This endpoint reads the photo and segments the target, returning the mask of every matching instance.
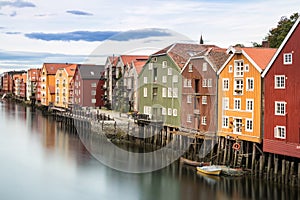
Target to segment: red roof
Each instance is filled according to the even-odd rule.
[[[147,61],[148,60],[144,60],[138,59],[140,60],[136,60],[132,62],[133,64],[133,68],[134,66],[137,72],[137,74],[141,74],[139,73],[141,72],[143,67]]]
[[[263,71],[265,69],[272,58],[274,54],[275,54],[277,49],[273,48],[258,48],[251,47],[247,48],[241,48]]]
[[[68,74],[68,76],[72,76],[70,77],[74,76],[77,66],[77,64],[72,64],[74,65],[71,65],[65,68]]]
[[[55,75],[58,69],[63,68],[65,68],[74,64],[63,63],[65,64],[61,63],[44,63],[44,68],[45,66],[48,75]]]
[[[149,57],[150,56],[143,55],[121,55],[120,58],[122,61],[124,65],[131,64],[131,62],[139,60],[143,61],[143,60],[147,61]]]

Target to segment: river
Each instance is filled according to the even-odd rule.
[[[33,200],[38,199],[48,200],[70,199],[74,200],[93,199],[113,200],[117,199],[128,200],[154,200],[162,199],[166,200],[213,199],[291,199],[300,199],[300,189],[276,185],[257,178],[245,177],[234,178],[228,177],[207,177],[197,173],[193,167],[181,166],[177,161],[163,169],[149,173],[135,174],[120,172],[104,165],[93,157],[86,149],[78,136],[66,129],[59,126],[51,117],[43,116],[40,111],[9,102],[0,102],[0,187],[0,199],[6,200],[25,199]]]

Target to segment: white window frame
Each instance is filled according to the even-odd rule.
[[[229,91],[229,86],[230,82],[229,84],[229,78],[223,78],[222,81],[222,85],[223,91]],[[227,86],[226,84],[227,81]],[[226,86],[228,87],[225,87]]]
[[[177,117],[176,116],[178,115],[177,110],[178,109],[173,109],[173,116]]]
[[[207,71],[207,66],[208,66],[207,62],[204,62],[202,66],[202,71]]]
[[[212,87],[212,79],[207,79],[207,87]]]
[[[166,68],[167,66],[167,61],[163,61],[162,64],[162,68]]]
[[[94,97],[92,100],[91,98],[91,103],[96,103],[96,99]]]
[[[202,104],[205,105],[207,104],[207,96],[202,96]]]
[[[254,91],[254,78],[246,78],[246,90],[249,91]],[[249,81],[252,81],[252,87],[250,87],[251,85]]]
[[[246,99],[246,111],[251,111],[251,113],[254,109],[254,99]]]
[[[173,81],[173,83],[177,83],[178,81],[178,75],[173,75],[173,79],[172,77]]]
[[[228,67],[228,72],[231,73],[233,72],[233,67],[234,66],[230,65]]]
[[[207,79],[203,79],[202,82],[202,87],[207,87]]]
[[[187,116],[187,122],[190,123],[192,122],[193,115],[189,114]]]
[[[251,119],[246,119],[245,122],[245,130],[248,132],[253,132],[253,120]]]
[[[147,84],[148,80],[148,77],[144,77],[144,84]]]
[[[153,68],[153,63],[150,62],[149,65],[149,70],[152,70]]]
[[[188,68],[188,72],[193,72],[193,64],[191,63],[189,63]]]
[[[184,88],[188,87],[187,84],[187,79],[184,79],[183,82],[183,86]]]
[[[96,90],[91,90],[91,95],[96,95]]]
[[[91,83],[91,87],[95,88],[97,85],[97,83]],[[80,87],[80,83],[79,81],[79,85]]]
[[[225,116],[223,116],[222,119],[222,128],[229,128],[229,117]]]
[[[293,58],[292,57],[292,53],[284,53],[283,56],[283,64],[286,65],[292,64]]]
[[[167,83],[167,76],[165,75],[163,76],[162,77],[162,83]]]
[[[171,98],[172,96],[172,88],[169,87],[168,90],[168,97]]]
[[[168,68],[168,75],[172,75],[172,68]]]
[[[165,98],[167,97],[167,88],[163,87],[162,90],[162,97]]]
[[[229,97],[223,97],[223,109],[225,110],[229,110]]]
[[[187,103],[190,104],[192,103],[192,95],[187,95]]]
[[[275,101],[275,115],[280,116],[285,116],[286,114],[286,102],[282,101]]]
[[[234,110],[241,110],[241,98],[234,98]]]
[[[147,97],[147,87],[144,87],[143,92],[143,96],[146,97]]]
[[[274,80],[274,88],[277,89],[285,89],[285,75],[275,75]]]
[[[277,138],[282,139],[286,139],[286,127],[284,126],[278,126],[274,127],[274,137]],[[283,132],[284,135],[282,135],[282,130]]]
[[[234,63],[234,77],[243,77],[244,75],[244,61],[242,60],[235,60]]]
[[[234,118],[233,128],[234,126],[233,130],[234,128],[233,132],[237,134],[241,134],[242,132],[242,118]],[[239,123],[238,121],[239,119]],[[239,125],[241,126],[238,126]]]
[[[162,110],[162,115],[166,115],[166,108],[163,107]]]
[[[178,98],[178,88],[174,88],[172,89],[173,93],[173,97],[175,98]]]
[[[171,116],[172,114],[172,108],[168,108],[168,115]]]
[[[192,87],[192,80],[191,79],[187,79],[187,87]]]
[[[235,79],[234,82],[234,95],[243,95],[244,84],[244,80],[239,78],[237,79]],[[241,91],[241,93],[239,92],[236,91]],[[239,84],[238,82],[239,80]]]
[[[207,117],[206,116],[202,116],[201,119],[201,124],[203,125],[207,125]]]

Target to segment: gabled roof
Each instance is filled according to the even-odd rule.
[[[148,55],[147,58],[147,59],[139,59],[132,61],[132,66],[135,67],[137,74],[139,75],[142,70],[144,65],[145,65],[149,57]]]
[[[70,77],[74,76],[77,66],[77,64],[72,64],[74,65],[71,65],[65,68],[66,72],[67,72],[68,76],[72,76]]]
[[[264,70],[270,61],[274,54],[275,54],[276,50],[275,48],[267,48],[247,47],[242,47],[244,48],[236,47],[238,48],[233,47],[229,47],[229,48],[227,51],[227,53],[231,54],[231,55],[219,70],[218,73],[219,75],[235,54],[241,54],[245,56],[260,73]]]
[[[109,55],[108,60],[113,66],[117,66],[116,65],[118,61],[119,56],[110,56]]]
[[[167,53],[170,57],[176,64],[180,69],[182,69],[186,63],[188,59],[192,56],[194,56],[202,52],[203,51],[207,50],[207,48],[218,47],[214,45],[212,45],[194,44],[186,43],[175,43],[151,55],[152,57],[155,56],[166,55]]]
[[[43,68],[44,66],[47,72],[47,75],[55,75],[57,70],[61,68],[64,68],[69,66],[73,64],[63,63],[44,63],[43,66]]]
[[[94,80],[98,79],[98,81],[101,77],[101,75],[105,68],[104,69],[104,65],[93,65],[79,64],[78,67],[78,72],[80,75],[81,79],[86,80],[84,79],[90,80]]]
[[[182,70],[183,71],[186,67],[190,60],[192,60],[202,58],[206,60],[208,62],[215,72],[217,72],[222,66],[228,58],[230,56],[226,53],[226,49],[217,47],[211,47],[213,48],[209,48],[202,52],[192,57],[191,57]]]
[[[268,72],[271,67],[278,56],[290,38],[298,26],[299,26],[300,22],[300,17],[299,17],[292,27],[287,35],[283,41],[273,57],[267,66],[265,70],[262,74],[262,77],[266,77],[265,76]]]
[[[150,56],[142,55],[122,55],[118,58],[120,58],[120,60],[124,65],[131,64],[132,61],[143,60],[147,61],[149,57]]]

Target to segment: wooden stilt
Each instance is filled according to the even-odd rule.
[[[251,170],[253,174],[255,167],[255,162],[256,150],[255,143],[253,143],[252,148],[252,163],[251,163],[252,165]]]

